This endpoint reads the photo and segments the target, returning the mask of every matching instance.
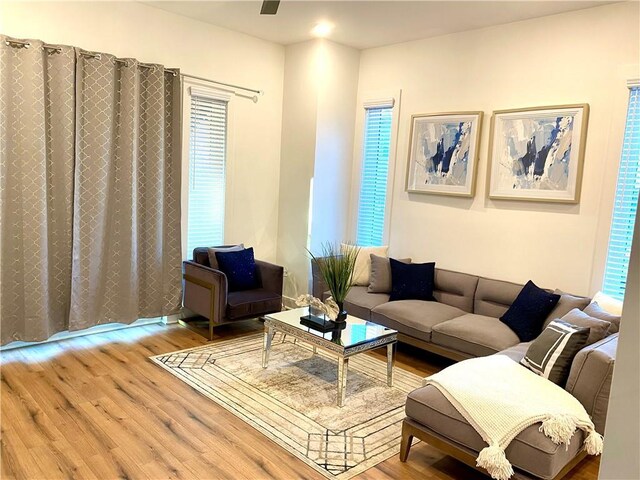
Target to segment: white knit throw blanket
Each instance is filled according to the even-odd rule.
[[[515,473],[505,454],[505,449],[518,434],[531,425],[541,422],[540,430],[556,444],[568,444],[577,428],[584,430],[587,435],[583,445],[588,454],[597,455],[602,452],[602,436],[595,431],[593,422],[580,402],[561,387],[534,373],[503,355],[494,355],[459,362],[425,379],[425,385],[434,385],[475,429],[489,446],[480,451],[476,465],[486,469],[494,480],[507,480]]]

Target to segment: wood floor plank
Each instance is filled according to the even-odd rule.
[[[205,345],[206,339],[181,326],[146,325],[139,327],[70,339],[59,342],[3,352],[0,361],[0,476],[4,479],[55,479],[60,478],[150,480],[169,478],[182,479],[323,479],[320,474],[234,415],[149,361],[149,356]],[[408,463],[393,457],[359,475],[362,480],[392,479],[487,480],[485,476],[422,442],[412,447]],[[421,376],[427,376],[449,365],[450,361],[402,344],[397,352],[396,365]],[[225,339],[263,331],[259,321],[217,328],[216,339]],[[567,478],[573,480],[593,480],[597,478],[599,458],[587,458]],[[378,357],[384,360],[384,352],[373,352]]]

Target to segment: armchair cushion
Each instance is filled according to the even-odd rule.
[[[280,311],[282,306],[282,297],[278,294],[261,288],[259,289],[231,292],[228,295],[227,311],[226,314],[228,320],[235,320],[243,318],[254,317]]]
[[[229,291],[233,292],[256,289],[261,287],[255,260],[254,257],[253,247],[235,252],[216,252],[216,256],[220,269],[227,277],[229,285]]]
[[[209,266],[214,269],[219,269],[219,265],[216,256],[216,252],[234,252],[241,251],[245,249],[244,244],[240,243],[242,244],[231,246],[209,247],[207,251],[209,262]]]

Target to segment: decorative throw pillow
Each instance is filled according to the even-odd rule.
[[[565,386],[574,356],[586,345],[589,335],[589,328],[583,328],[575,326],[561,320],[553,320],[530,346],[525,356],[520,363],[535,373],[561,386]]]
[[[592,301],[597,303],[604,311],[614,315],[622,316],[623,302],[612,297],[600,291],[593,296]]]
[[[370,254],[371,262],[370,283],[368,289],[368,293],[389,293],[392,287],[391,274],[390,259],[386,257],[382,257],[377,255]],[[397,260],[403,263],[411,263],[411,258]]]
[[[407,264],[391,258],[389,259],[391,272],[391,278],[392,286],[389,301],[405,300],[414,299],[418,300],[435,301],[433,295],[435,271],[435,262],[427,263],[413,263]]]
[[[612,314],[604,310],[597,302],[593,301],[584,309],[584,313],[591,317],[610,322],[611,326],[609,330],[609,334],[613,334],[618,332],[620,326],[621,316]]]
[[[228,282],[228,287],[230,292],[254,289],[260,287],[260,283],[254,256],[253,247],[235,252],[216,252],[219,269],[226,275]]]
[[[606,337],[612,324],[608,321],[603,320],[592,317],[577,308],[575,308],[563,316],[561,320],[578,327],[585,327],[590,329],[590,333],[586,344],[589,345],[594,343]]]
[[[522,343],[533,340],[540,334],[544,321],[560,299],[560,295],[550,293],[536,286],[532,281],[528,281],[522,289],[511,306],[500,319],[504,323],[512,329],[517,335]]]
[[[552,293],[562,295],[555,307],[547,317],[543,326],[546,327],[552,320],[561,318],[575,308],[582,310],[588,305],[591,300],[587,297],[576,296],[565,293],[557,289]]]
[[[372,254],[384,257],[388,257],[388,246],[380,246],[378,247],[359,247],[359,252],[355,263],[353,279],[354,285],[367,286],[370,284],[371,254]],[[343,244],[342,248],[348,248],[348,245]]]
[[[212,247],[208,248],[208,255],[209,259],[210,267],[217,270],[219,269],[218,262],[216,256],[216,252],[235,252],[240,251],[245,249],[244,244],[240,243],[242,244],[226,247]]]

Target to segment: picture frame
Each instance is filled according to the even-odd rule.
[[[475,190],[476,174],[481,133],[483,111],[463,111],[428,114],[415,114],[411,116],[411,125],[406,177],[406,192],[413,193],[473,197]]]
[[[491,199],[565,203],[579,203],[580,197],[589,112],[589,104],[578,104],[524,108],[493,111],[491,122],[489,152],[489,169],[487,177],[487,190]]]

